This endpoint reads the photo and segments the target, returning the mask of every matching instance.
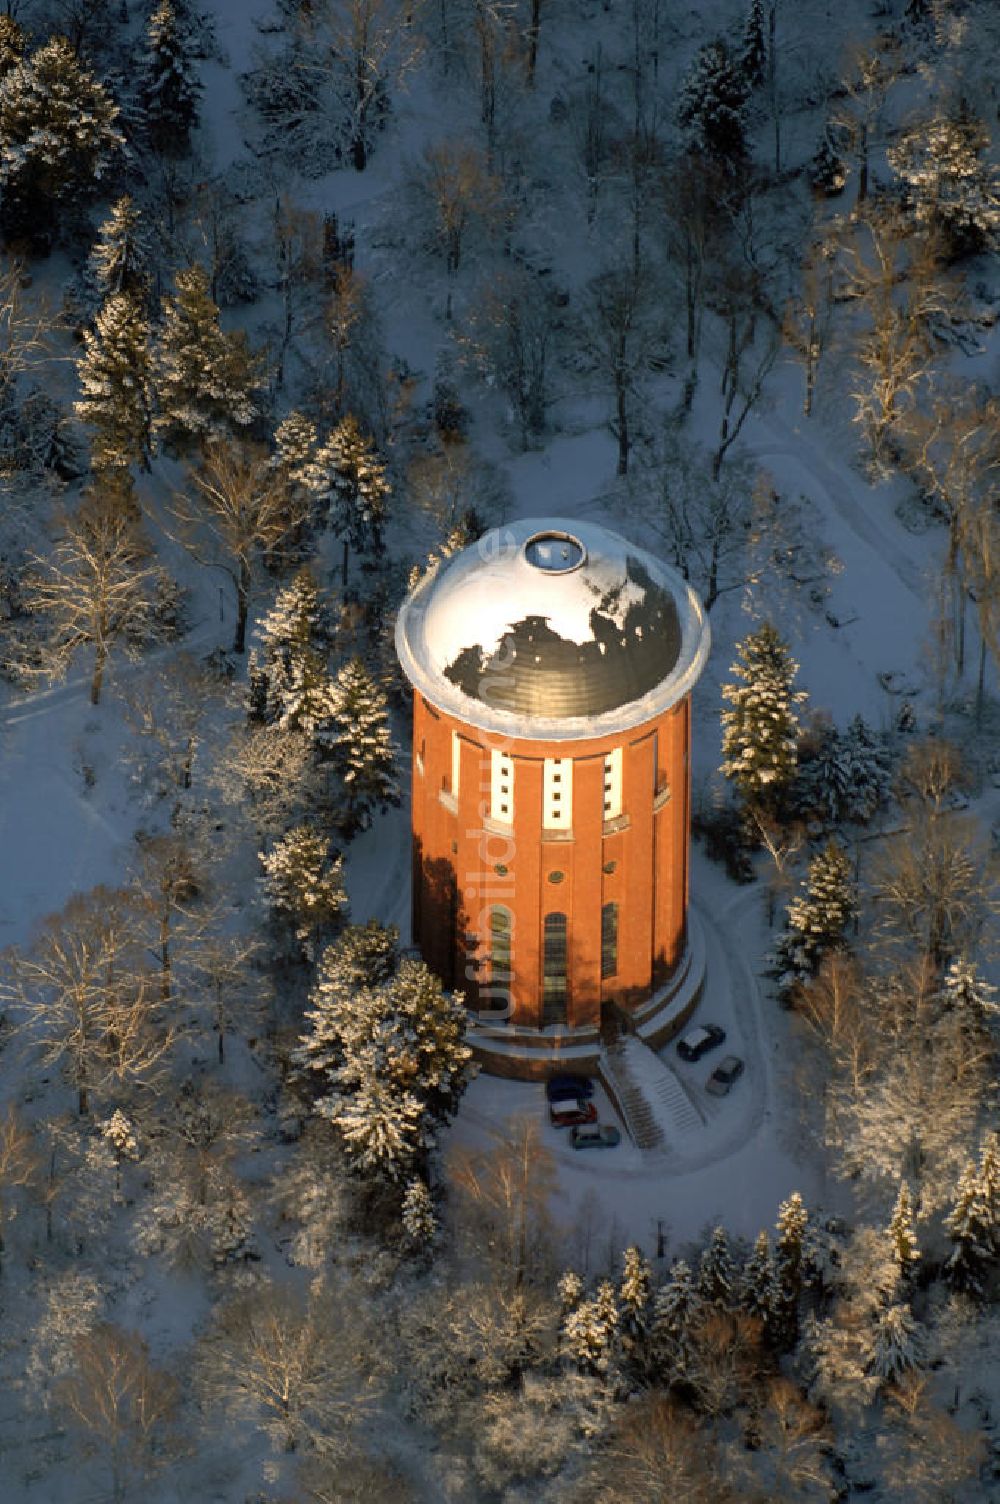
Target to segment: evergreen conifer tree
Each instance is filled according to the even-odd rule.
[[[907,1305],[900,1303],[878,1308],[872,1340],[871,1372],[885,1383],[895,1382],[907,1369],[920,1365],[923,1345],[919,1326]]]
[[[976,963],[968,961],[965,957],[957,957],[950,963],[945,976],[940,1000],[946,1009],[953,1010],[973,1028],[987,1027],[991,1019],[995,1020],[1000,1010],[996,1000],[997,988],[987,982],[979,973]]]
[[[333,684],[327,666],[327,654],[324,644],[325,632],[316,580],[310,568],[305,565],[278,594],[273,607],[259,623],[256,634],[260,647],[260,663],[255,650],[251,652],[249,667],[251,714],[282,729],[299,730],[312,737],[334,711]]]
[[[153,423],[174,444],[194,439],[206,444],[235,428],[246,428],[259,412],[253,396],[262,385],[261,359],[250,351],[244,333],[223,333],[217,305],[211,299],[207,274],[196,264],[175,275],[175,294],[164,299],[162,324],[154,354],[155,387],[159,411]]]
[[[845,931],[855,912],[850,861],[843,848],[832,839],[811,861],[804,891],[789,902],[786,920],[786,931],[778,939],[775,950],[779,990],[787,994],[799,983],[814,975],[824,955],[844,944]]]
[[[739,57],[742,70],[749,89],[757,88],[764,82],[766,74],[767,56],[763,0],[751,0],[744,27]]]
[[[689,150],[711,157],[721,164],[737,165],[746,156],[745,115],[747,85],[741,59],[734,57],[722,39],[716,39],[701,48],[682,83],[678,98],[677,117]]]
[[[353,1008],[356,995],[365,990],[377,990],[389,981],[396,969],[398,932],[372,920],[363,925],[349,926],[334,943],[324,948],[304,1019],[306,1029],[292,1053],[293,1062],[303,1077],[320,1092],[343,1062],[344,1020]]]
[[[773,625],[766,623],[737,645],[737,661],[730,669],[737,682],[723,685],[722,694],[732,707],[722,713],[724,759],[721,772],[734,781],[746,801],[767,808],[773,807],[793,776],[797,760],[798,721],[795,708],[807,699],[805,692],[791,689],[798,667]]]
[[[845,766],[846,786],[842,808],[842,817],[860,823],[867,823],[888,799],[891,787],[890,761],[886,747],[859,714],[852,719],[840,743]]]
[[[184,155],[190,150],[190,134],[198,120],[198,98],[201,88],[190,51],[190,46],[171,0],[161,0],[149,20],[146,61],[141,92],[150,141],[156,151],[174,155]]]
[[[1000,1137],[994,1130],[985,1134],[981,1144],[978,1171],[979,1191],[985,1214],[989,1243],[994,1256],[1000,1259]]]
[[[651,1277],[650,1266],[639,1248],[633,1245],[624,1250],[622,1276],[619,1292],[620,1320],[623,1334],[633,1346],[645,1337],[648,1323]]]
[[[650,1336],[651,1358],[657,1375],[667,1386],[685,1383],[690,1370],[693,1344],[693,1328],[702,1311],[702,1304],[691,1268],[684,1260],[677,1260],[672,1267],[668,1281],[657,1292],[654,1302]]]
[[[113,295],[129,294],[140,305],[145,307],[149,298],[152,279],[151,275],[149,246],[142,226],[140,213],[130,195],[126,194],[115,202],[107,218],[101,225],[89,258],[88,275],[101,303]]]
[[[737,1282],[734,1262],[727,1232],[722,1226],[717,1226],[713,1231],[709,1242],[702,1254],[699,1263],[697,1285],[699,1295],[705,1303],[730,1308],[734,1302]]]
[[[53,37],[28,58],[14,63],[0,80],[0,188],[3,194],[2,214],[7,235],[23,235],[30,239],[51,238],[51,228],[66,218],[65,210],[92,195],[125,140],[116,124],[119,108],[76,55],[64,37]]]
[[[562,1341],[564,1350],[582,1372],[606,1378],[613,1366],[618,1330],[618,1310],[613,1287],[609,1281],[602,1281],[592,1299],[582,1301],[568,1311],[563,1320]]]
[[[2,15],[0,19],[0,81],[22,60],[24,53],[25,39],[23,30],[12,16]]]
[[[889,1226],[889,1234],[895,1260],[903,1277],[912,1273],[921,1257],[917,1240],[912,1200],[908,1184],[904,1179],[901,1183]]]
[[[774,1256],[775,1282],[775,1328],[781,1342],[788,1347],[793,1346],[798,1336],[798,1317],[799,1305],[806,1282],[807,1266],[808,1213],[798,1192],[794,1192],[790,1197],[779,1205]]]
[[[747,1313],[762,1320],[766,1327],[773,1320],[776,1302],[775,1271],[769,1236],[763,1229],[758,1235],[742,1272],[740,1283],[740,1304]]]
[[[403,1199],[401,1210],[401,1223],[408,1246],[416,1253],[427,1253],[434,1241],[437,1230],[437,1225],[430,1191],[422,1179],[415,1177],[408,1183]]]
[[[980,1176],[975,1162],[970,1160],[961,1174],[953,1208],[945,1220],[945,1228],[953,1247],[945,1266],[946,1275],[955,1288],[976,1296],[983,1295],[985,1277],[994,1256],[995,1225],[983,1197]]]
[[[150,357],[150,329],[141,307],[129,293],[111,295],[96,316],[94,329],[83,331],[83,353],[76,363],[81,395],[73,407],[79,418],[93,430],[92,463],[95,471],[126,471],[131,463],[148,463],[151,424]]]
[[[263,890],[273,912],[291,924],[296,941],[306,958],[312,960],[316,941],[338,921],[348,902],[342,878],[342,857],[331,857],[328,842],[311,827],[304,824],[291,830],[275,844],[270,852],[260,854],[259,858],[264,871]]]
[[[356,418],[348,413],[336,426],[316,457],[316,461],[330,476],[330,520],[333,530],[343,541],[342,583],[346,588],[349,551],[352,546],[356,552],[380,550],[386,500],[392,491],[384,467],[377,455],[373,441],[362,432]]]
[[[319,739],[340,777],[344,793],[343,828],[351,833],[369,826],[374,811],[398,803],[399,789],[394,769],[394,754],[385,695],[360,659],[355,658],[340,669],[334,682],[330,718],[319,734]]]

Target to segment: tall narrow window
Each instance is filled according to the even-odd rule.
[[[513,822],[513,791],[513,761],[510,755],[494,750],[491,754],[491,797],[490,810],[492,819],[508,824]]]
[[[451,785],[450,792],[455,799],[459,797],[460,779],[461,743],[459,735],[454,729],[451,734]]]
[[[605,822],[617,818],[622,814],[622,748],[616,748],[604,757],[604,798],[603,809]]]
[[[565,913],[549,913],[544,919],[543,954],[543,992],[542,1027],[548,1027],[567,1023],[567,919]]]
[[[509,988],[511,980],[511,960],[512,916],[510,910],[500,905],[490,908],[490,936],[491,982],[495,988]]]
[[[572,826],[572,786],[573,764],[570,758],[555,759],[545,758],[543,773],[543,828],[551,830],[570,830]]]
[[[603,979],[615,977],[618,970],[618,903],[610,902],[602,905],[601,926],[601,974]]]

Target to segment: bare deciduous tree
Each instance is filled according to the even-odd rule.
[[[0,1273],[6,1249],[5,1235],[8,1216],[7,1196],[10,1192],[33,1185],[38,1179],[40,1164],[35,1135],[21,1121],[15,1108],[9,1105],[5,1117],[0,1123]]]
[[[516,1290],[530,1282],[544,1262],[548,1233],[547,1203],[553,1183],[554,1165],[542,1143],[534,1120],[517,1120],[509,1137],[497,1135],[495,1146],[486,1152],[456,1151],[450,1162],[450,1181],[460,1196],[465,1220],[464,1233]]]

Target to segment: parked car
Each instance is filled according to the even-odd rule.
[[[581,1099],[576,1101],[559,1102],[550,1104],[549,1115],[551,1124],[557,1128],[598,1122],[598,1113],[594,1104]]]
[[[555,1075],[546,1081],[546,1099],[551,1103],[563,1101],[576,1101],[592,1097],[594,1090],[594,1081],[589,1078],[571,1075]]]
[[[715,1096],[722,1096],[727,1094],[734,1083],[744,1071],[744,1061],[738,1057],[730,1055],[722,1060],[709,1077],[706,1083],[706,1091]]]
[[[592,1147],[614,1147],[620,1142],[620,1134],[617,1128],[611,1125],[603,1125],[596,1123],[591,1123],[572,1128],[571,1139],[573,1148],[577,1150]]]
[[[693,1028],[680,1039],[677,1046],[677,1053],[681,1059],[690,1062],[695,1062],[724,1041],[726,1037],[725,1030],[713,1023]]]

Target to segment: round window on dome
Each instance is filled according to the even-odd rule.
[[[546,573],[557,574],[567,573],[578,568],[586,561],[587,553],[581,541],[569,533],[548,529],[532,535],[524,544],[524,553],[527,560],[532,566]]]

